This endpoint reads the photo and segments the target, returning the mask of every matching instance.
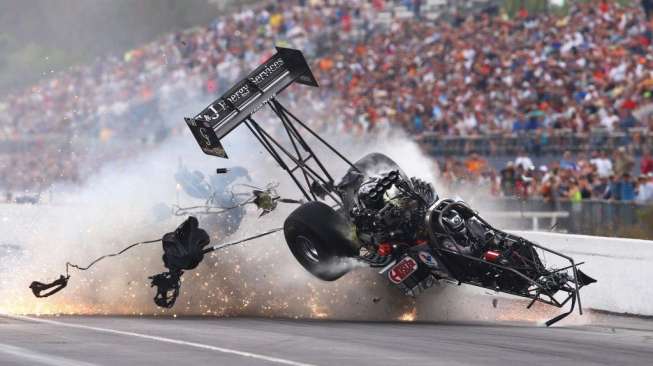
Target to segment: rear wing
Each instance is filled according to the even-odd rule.
[[[319,87],[301,51],[295,49],[276,47],[277,53],[266,61],[193,118],[184,118],[187,124],[204,153],[224,158],[228,157],[220,141],[235,128],[273,99],[282,91],[294,82],[315,87]]]

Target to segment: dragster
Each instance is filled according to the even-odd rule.
[[[163,307],[173,307],[179,294],[182,273],[197,267],[207,253],[282,231],[289,249],[299,264],[315,277],[325,281],[335,281],[352,270],[352,261],[377,271],[407,296],[416,296],[438,283],[466,284],[529,299],[528,309],[536,302],[561,308],[569,303],[569,310],[546,322],[548,327],[570,314],[577,308],[582,315],[580,288],[597,281],[580,271],[579,264],[569,256],[492,226],[464,201],[439,197],[431,184],[415,177],[408,177],[398,164],[382,153],[373,153],[352,161],[286,108],[277,97],[293,83],[319,87],[301,51],[277,46],[275,54],[199,113],[185,121],[203,152],[221,158],[229,158],[221,141],[236,128],[247,128],[281,169],[287,173],[301,195],[300,199],[281,198],[273,189],[254,190],[250,198],[237,205],[254,204],[265,213],[272,212],[280,202],[300,205],[285,219],[283,226],[237,241],[210,246],[210,236],[199,226],[197,218],[191,216],[174,231],[155,241],[163,244],[163,262],[168,271],[151,277],[153,287],[157,288],[155,303]],[[37,297],[49,296],[67,285],[69,267],[87,269],[105,256],[84,267],[67,263],[65,275],[49,285],[34,281],[30,287]],[[335,155],[347,171],[337,182],[305,136],[318,143],[326,153]],[[281,140],[255,119],[255,115],[266,107],[276,118],[275,130],[280,128],[287,139]],[[556,262],[547,266],[544,256]],[[142,242],[127,247],[117,255]]]
[[[439,197],[430,184],[413,177],[409,178],[395,162],[381,153],[373,153],[353,162],[345,156],[281,104],[277,96],[293,82],[313,87],[319,86],[300,50],[277,47],[278,52],[194,117],[185,119],[201,149],[207,154],[223,158],[229,157],[220,141],[239,125],[245,125],[283,170],[289,174],[305,201],[286,218],[283,228],[286,244],[301,266],[317,278],[327,281],[335,281],[351,269],[339,264],[351,258],[377,269],[407,295],[415,296],[439,281],[446,281],[477,286],[530,299],[529,309],[536,301],[559,307],[571,302],[570,310],[546,323],[550,325],[570,314],[576,305],[582,315],[580,288],[596,281],[583,273],[573,259],[563,254],[493,227],[464,202]],[[348,167],[347,173],[337,182],[302,134],[311,135]],[[255,120],[254,115],[265,106],[269,107],[286,133],[290,143],[285,146]],[[557,257],[567,264],[558,268],[548,268],[543,261],[541,253]]]

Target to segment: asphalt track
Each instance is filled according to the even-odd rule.
[[[50,365],[73,366],[102,365],[326,365],[334,366],[355,365],[632,365],[653,365],[653,322],[648,320],[606,318],[588,326],[546,328],[532,325],[468,323],[398,323],[321,321],[233,318],[165,318],[91,317],[22,317],[0,316],[0,365]]]

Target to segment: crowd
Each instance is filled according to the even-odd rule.
[[[434,22],[420,17],[379,22],[376,15],[390,7],[391,0],[353,1],[287,0],[264,1],[252,8],[217,18],[209,25],[171,34],[119,56],[108,56],[91,65],[79,66],[44,80],[28,89],[3,96],[0,102],[0,141],[28,145],[29,152],[0,153],[0,187],[15,189],[26,187],[43,188],[57,180],[80,181],[87,157],[101,145],[107,158],[124,157],[144,143],[156,143],[185,126],[177,120],[167,125],[162,115],[190,101],[209,101],[272,53],[274,42],[283,41],[307,53],[321,88],[297,94],[292,90],[284,95],[292,105],[311,106],[309,122],[319,129],[358,135],[400,127],[411,133],[435,132],[443,136],[469,136],[496,132],[513,134],[560,129],[583,131],[600,128],[611,131],[640,127],[653,130],[653,119],[646,106],[653,101],[653,56],[650,31],[640,7],[622,7],[608,0],[576,4],[566,18],[548,14],[530,15],[523,10],[515,19],[484,13]],[[566,170],[551,166],[548,175],[562,176]]]
[[[209,25],[167,35],[151,43],[125,53],[122,57],[110,55],[90,65],[74,66],[71,70],[43,80],[29,89],[4,95],[0,101],[0,143],[19,146],[9,152],[0,150],[0,187],[15,190],[25,188],[42,189],[55,181],[79,181],[79,170],[91,160],[95,161],[127,156],[144,141],[160,141],[169,133],[184,127],[180,119],[166,126],[165,112],[182,107],[190,115],[228,88],[237,78],[271,54],[276,40],[287,39],[299,48],[309,49],[308,35],[327,32],[327,28],[351,16],[344,13],[350,8],[360,14],[365,1],[351,1],[348,7],[312,6],[301,0],[264,1],[257,7],[219,17]],[[103,159],[87,159],[90,151],[96,149],[108,150]]]
[[[536,166],[525,150],[521,150],[514,160],[509,161],[503,169],[496,169],[489,164],[487,160],[477,154],[472,154],[465,159],[447,158],[440,169],[440,180],[443,185],[453,191],[471,189],[478,192],[481,186],[481,194],[489,194],[496,197],[539,198],[548,201],[568,200],[572,202],[580,202],[584,200],[606,200],[653,204],[653,156],[649,150],[644,153],[637,167],[635,158],[624,148],[620,148],[611,154],[601,151],[592,151],[590,155],[580,154],[573,156],[571,152],[565,152],[560,159]]]
[[[510,20],[484,15],[447,22],[392,23],[388,32],[370,32],[364,42],[343,45],[320,61],[318,79],[342,94],[352,110],[349,116],[352,123],[359,121],[368,130],[382,123],[400,124],[412,132],[434,131],[441,135],[465,136],[501,132],[520,134],[525,132],[564,129],[574,132],[600,128],[610,131],[625,130],[636,127],[653,127],[651,115],[638,116],[636,111],[653,101],[653,54],[651,47],[651,31],[647,26],[640,8],[621,8],[611,2],[593,1],[575,6],[568,17],[562,18],[551,15],[530,16],[524,12],[516,19]]]

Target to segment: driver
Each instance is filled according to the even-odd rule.
[[[443,244],[448,249],[462,253],[462,254],[471,255],[472,251],[471,243],[467,239],[467,230],[465,220],[459,212],[454,209],[451,209],[444,213],[442,217],[442,222],[451,235],[456,239],[452,240],[448,238],[444,239]]]

